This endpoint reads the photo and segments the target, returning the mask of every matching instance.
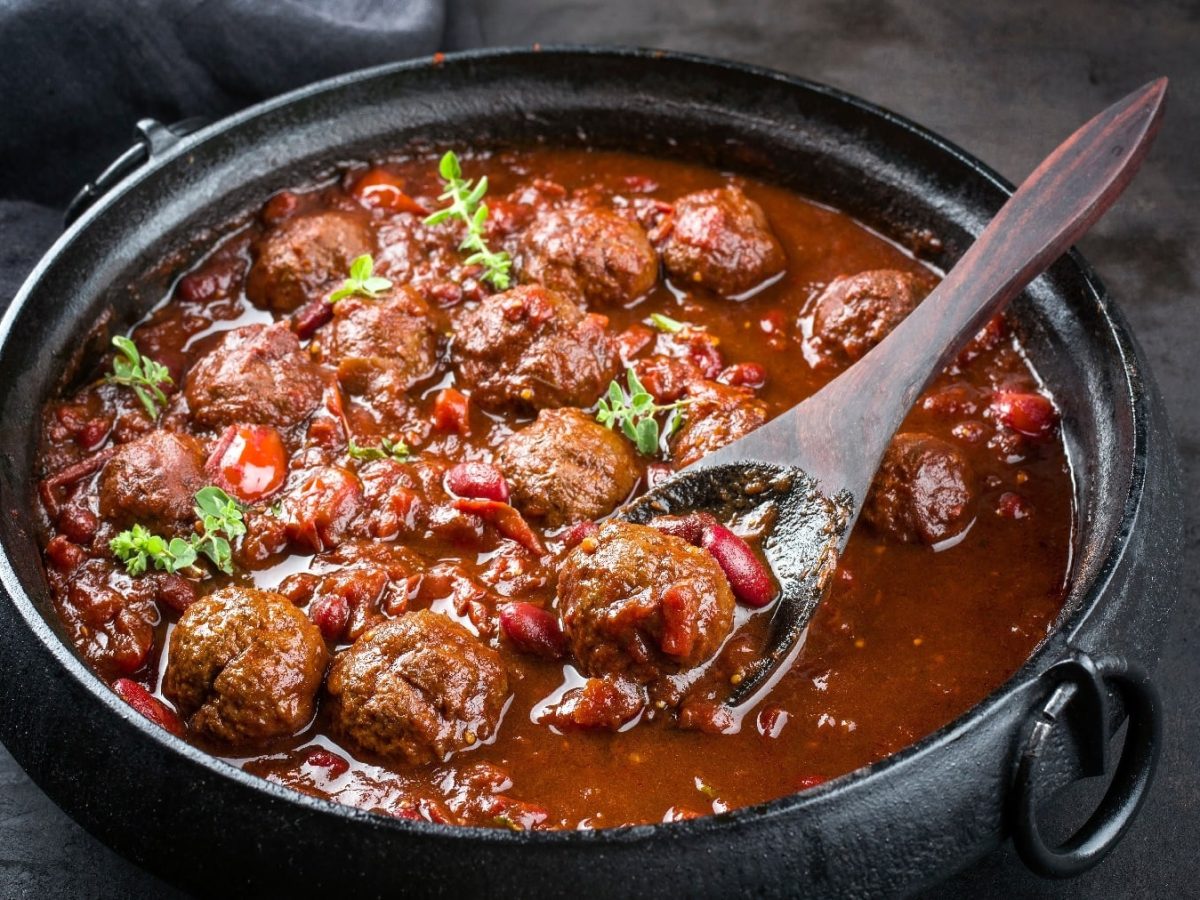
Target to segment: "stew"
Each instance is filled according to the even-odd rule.
[[[733,682],[762,648],[777,589],[758,549],[770,516],[664,518],[643,527],[610,517],[625,500],[794,405],[869,351],[936,285],[937,274],[912,253],[837,212],[765,183],[675,161],[542,147],[440,158],[421,151],[342,169],[326,182],[279,193],[220,231],[207,253],[94,369],[44,408],[38,465],[46,570],[54,605],[72,645],[119,696],[158,725],[254,774],[301,791],[403,818],[515,828],[589,828],[682,819],[764,801],[811,787],[885,757],[954,719],[1006,681],[1045,635],[1063,604],[1071,543],[1072,482],[1054,408],[1005,319],[992,321],[922,397],[888,452],[834,581],[797,659],[762,703],[736,715],[694,685]]]

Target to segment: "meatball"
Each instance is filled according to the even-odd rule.
[[[736,185],[696,192],[678,199],[667,225],[667,233],[660,247],[664,264],[668,272],[685,285],[695,284],[727,297],[743,294],[783,271],[786,265],[786,257],[760,206],[749,198]]]
[[[508,679],[499,655],[454,621],[426,609],[406,614],[370,630],[334,661],[327,680],[328,710],[333,727],[358,748],[380,756],[419,764],[442,760],[451,753],[492,737],[498,727],[508,694]]]
[[[575,209],[549,210],[540,214],[521,238],[515,258],[523,282],[534,282],[592,304],[623,304],[633,301],[650,291],[658,279],[658,257],[641,227],[610,210],[596,207],[584,207]]]
[[[767,405],[746,388],[705,381],[693,383],[688,393],[689,403],[684,412],[685,421],[672,440],[672,461],[679,467],[687,466],[713,451],[725,446],[761,426],[768,420]]]
[[[644,684],[661,675],[692,669],[713,656],[732,629],[735,600],[727,580],[715,558],[681,538],[644,526],[613,520],[602,525],[593,541],[582,541],[563,561],[558,584],[558,606],[572,651],[582,671],[588,675],[624,674]]]
[[[193,733],[228,744],[250,744],[293,734],[312,719],[316,695],[328,662],[328,652],[319,630],[304,614],[279,593],[250,588],[226,587],[189,605],[171,635],[167,667],[163,682],[163,694],[177,706]]]
[[[194,520],[194,494],[208,483],[204,470],[203,448],[198,440],[190,435],[156,430],[134,441],[120,446],[104,468],[99,479],[99,510],[102,517],[122,526],[140,524],[157,533],[171,533],[186,527]]]
[[[542,518],[547,528],[607,515],[630,494],[638,478],[637,457],[628,441],[575,408],[540,411],[536,421],[510,438],[500,447],[498,462],[506,477],[512,493],[511,502],[529,516]]]
[[[471,397],[485,409],[526,411],[565,406],[586,406],[592,404],[620,368],[616,340],[606,331],[604,317],[583,314],[572,302],[555,292],[530,284],[488,298],[459,319],[454,348],[462,384],[471,389]]]
[[[874,270],[834,279],[815,301],[813,320],[813,340],[820,355],[832,361],[855,361],[881,341],[913,310],[928,291],[927,283],[913,274],[894,270]]]
[[[380,300],[349,296],[335,304],[329,352],[338,365],[338,377],[343,387],[352,393],[361,393],[356,388],[380,374],[405,387],[433,370],[436,360],[436,341],[427,303],[409,288],[401,288]]]
[[[881,532],[904,542],[934,544],[959,534],[971,522],[974,497],[974,478],[969,463],[954,445],[924,433],[904,433],[896,436],[886,452],[863,507],[863,518]]]
[[[246,296],[257,306],[280,312],[289,312],[308,302],[321,297],[347,277],[351,263],[357,256],[373,252],[374,243],[370,229],[362,219],[350,213],[331,210],[286,219],[270,230],[252,249],[253,263],[246,281]]]
[[[215,347],[197,362],[188,375],[185,393],[194,422],[214,429],[241,423],[289,426],[304,420],[318,406],[322,393],[321,378],[301,349],[297,337],[281,322],[269,326],[251,325],[225,332]]]

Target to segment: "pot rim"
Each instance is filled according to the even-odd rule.
[[[418,820],[402,820],[296,791],[253,775],[174,736],[137,713],[92,672],[38,610],[10,563],[8,547],[0,546],[0,586],[25,623],[59,665],[97,701],[147,738],[245,789],[340,820],[393,830],[398,837],[413,834],[462,843],[484,841],[502,845],[565,846],[636,843],[661,836],[666,830],[679,839],[714,830],[732,830],[756,822],[798,812],[882,778],[890,772],[950,746],[1034,680],[1055,648],[1072,644],[1105,592],[1123,555],[1145,488],[1149,433],[1147,388],[1142,366],[1127,325],[1091,266],[1075,248],[1064,255],[1078,270],[1115,346],[1125,378],[1125,390],[1113,401],[1128,405],[1131,413],[1132,469],[1117,528],[1094,577],[1016,672],[990,694],[945,725],[884,758],[809,789],[750,806],[679,822],[625,825],[585,830],[515,831],[471,825],[444,826]],[[366,68],[305,85],[206,125],[137,169],[83,212],[46,251],[22,284],[0,320],[0,356],[13,336],[13,325],[45,273],[98,218],[155,172],[194,152],[209,139],[310,96],[402,72],[506,59],[554,56],[589,59],[664,60],[705,69],[767,79],[829,98],[906,132],[984,180],[1003,200],[1013,193],[1013,185],[987,165],[947,139],[903,116],[839,89],[770,68],[690,53],[633,46],[553,44],[480,49],[447,53]]]

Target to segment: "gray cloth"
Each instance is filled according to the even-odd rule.
[[[168,123],[193,116],[215,119],[262,99],[322,78],[365,67],[478,43],[478,30],[469,0],[0,0],[0,310],[57,233],[63,207],[73,194],[130,145],[134,122],[148,116]]]

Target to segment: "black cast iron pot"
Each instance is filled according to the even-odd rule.
[[[39,410],[105,310],[119,329],[138,318],[199,251],[198,233],[343,159],[370,157],[412,143],[490,145],[535,141],[633,150],[703,162],[777,182],[845,211],[905,244],[930,231],[943,242],[932,262],[948,268],[1010,192],[1006,182],[957,148],[895,115],[819,85],[760,70],[659,52],[559,49],[475,53],[382,68],[307,88],[186,136],[156,126],[98,185],[103,188],[140,161],[149,160],[81,215],[31,274],[0,325],[0,510],[0,637],[0,738],[42,788],[85,827],[130,858],[183,887],[229,894],[444,894],[731,895],[861,895],[905,892],[940,879],[987,853],[1011,832],[1026,861],[1045,875],[1070,875],[1095,862],[1120,836],[1143,798],[1157,756],[1159,711],[1142,666],[1153,664],[1173,602],[1180,535],[1180,490],[1174,450],[1157,393],[1122,319],[1081,257],[1064,257],[1017,302],[1016,311],[1026,348],[1060,405],[1076,482],[1078,515],[1069,601],[1054,629],[1010,682],[961,718],[893,757],[799,795],[713,817],[673,824],[581,832],[527,834],[399,821],[304,796],[249,776],[150,725],[95,678],[60,639],[31,526],[33,457]],[[1108,737],[1128,714],[1129,728],[1115,776],[1100,808],[1068,844],[1049,848],[1038,832],[1038,800],[1075,778],[1106,769]],[[93,186],[75,212],[102,192]]]

